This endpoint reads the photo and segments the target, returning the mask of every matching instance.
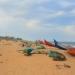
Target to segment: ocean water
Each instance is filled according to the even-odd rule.
[[[75,42],[58,42],[59,45],[63,47],[75,47]],[[53,44],[55,43],[53,42],[52,42]]]
[[[75,42],[62,42],[60,43],[66,46],[68,46],[75,47]]]

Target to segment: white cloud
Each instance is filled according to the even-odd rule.
[[[60,1],[56,1],[58,2],[60,6],[64,8],[69,7],[73,5],[74,5],[74,3],[66,0],[58,0]]]
[[[29,29],[37,29],[39,27],[40,23],[40,21],[38,20],[28,20],[24,22],[26,23],[23,25]]]
[[[8,0],[0,0],[0,2],[4,3],[10,1]]]
[[[75,25],[67,25],[69,26],[65,26],[64,29],[65,34],[70,36],[74,36],[75,38]]]
[[[59,11],[53,14],[55,17],[60,16],[62,16],[66,13],[63,11]]]
[[[72,9],[69,13],[73,16],[75,16],[75,9]]]
[[[16,34],[17,36],[17,33],[21,33],[18,35],[22,35],[22,33],[24,37],[25,35],[25,34],[29,33],[30,35],[34,33],[35,34],[34,37],[37,33],[38,37],[39,35],[43,37],[48,35],[50,35],[50,36],[54,34],[57,34],[58,37],[60,34],[63,34],[63,37],[66,37],[71,36],[75,38],[75,32],[74,34],[75,30],[75,25],[69,25],[65,26],[61,25],[54,25],[49,23],[47,26],[44,23],[45,19],[49,19],[47,20],[63,16],[65,15],[66,17],[66,12],[63,10],[56,10],[44,8],[46,7],[43,5],[42,4],[46,2],[51,1],[49,0],[19,0],[21,1],[15,0],[17,1],[13,0],[10,0],[10,3],[9,0],[0,0],[0,4],[3,3],[7,3],[7,1],[9,5],[11,5],[9,9],[8,8],[8,7],[4,9],[0,9],[0,33],[2,29],[5,32],[1,34],[4,34],[7,30],[7,34],[9,34],[9,31],[11,35],[12,32],[14,36]],[[62,7],[68,7],[72,5],[73,4],[69,2],[64,0],[56,0],[58,4],[59,3]],[[70,13],[74,15],[75,14],[75,10],[72,10]],[[36,7],[36,11],[34,7],[37,5],[38,7],[37,9]],[[36,4],[41,4],[40,6],[39,6]],[[37,10],[37,14],[35,13]],[[31,15],[31,16],[28,15],[32,14]],[[39,15],[41,16],[38,16]],[[10,27],[10,30],[9,29]]]
[[[0,30],[4,30],[9,28],[10,27],[14,24],[14,25],[18,24],[19,25],[23,24],[25,21],[25,19],[21,17],[18,17],[24,14],[23,11],[17,10],[15,12],[11,13],[6,11],[2,9],[0,9]]]
[[[0,30],[4,30],[8,28],[10,24],[11,25],[15,20],[15,16],[14,18],[11,14],[11,17],[8,12],[7,14],[4,10],[0,9]]]
[[[47,14],[47,17],[52,18],[54,18],[65,15],[65,12],[63,11],[56,11],[58,12],[54,11],[51,13]]]
[[[45,29],[48,34],[50,33],[54,33],[55,34],[56,33],[59,37],[60,34],[64,36],[62,37],[68,37],[75,38],[75,25],[64,25],[66,26],[62,25],[52,25],[52,23],[49,27],[45,27],[41,28],[45,31]]]
[[[26,6],[27,8],[34,5],[43,3],[51,1],[49,0],[22,0],[17,3],[22,6]],[[12,0],[12,1],[13,1],[14,0]]]
[[[48,0],[30,0],[32,1],[28,0],[23,0],[24,2],[29,3],[40,3],[50,1]]]
[[[10,0],[0,0],[0,5],[4,5],[8,3],[9,3]]]
[[[56,25],[50,29],[52,29],[51,33],[52,32],[57,35],[57,37],[58,35],[60,39],[61,37],[62,41],[64,39],[66,41],[72,40],[72,42],[75,38],[75,25],[64,25],[66,26],[62,25]],[[53,31],[54,31],[55,32],[53,32]]]

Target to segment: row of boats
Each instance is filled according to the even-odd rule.
[[[42,44],[53,47],[59,48],[61,50],[67,50],[67,51],[70,55],[75,56],[75,48],[71,46],[66,45],[68,46],[60,44],[58,41],[54,40],[54,44],[46,40],[43,41],[39,40],[37,41],[41,44]]]

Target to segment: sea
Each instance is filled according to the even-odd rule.
[[[60,46],[67,47],[74,47],[75,49],[75,42],[60,42],[58,43]],[[53,44],[55,43],[53,42],[52,42]]]
[[[75,47],[75,42],[59,42],[62,44],[66,46],[68,46]]]

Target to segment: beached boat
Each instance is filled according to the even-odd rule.
[[[56,47],[63,50],[67,50],[67,48],[65,46],[61,45],[55,40],[54,41],[55,47]]]
[[[75,56],[75,48],[71,48],[67,51],[68,53],[69,54],[73,56]]]
[[[46,40],[44,40],[44,43],[45,45],[54,47],[54,45]]]

